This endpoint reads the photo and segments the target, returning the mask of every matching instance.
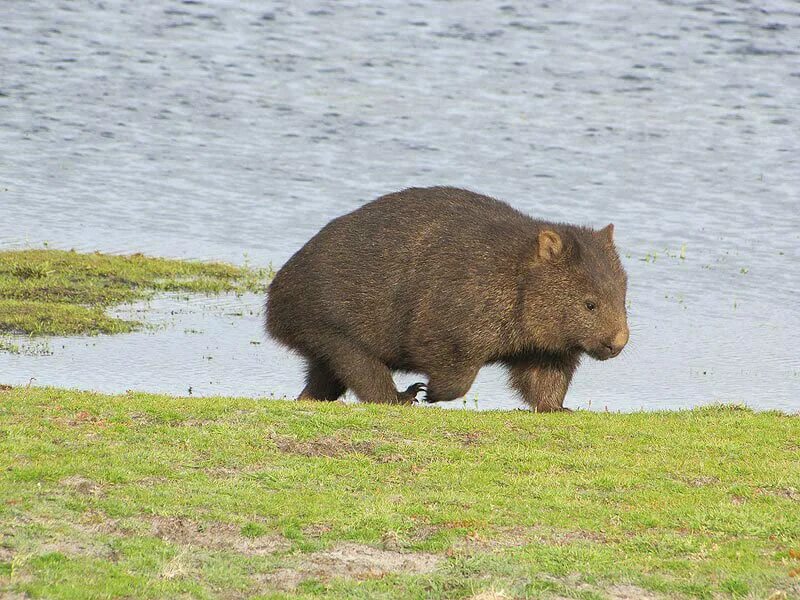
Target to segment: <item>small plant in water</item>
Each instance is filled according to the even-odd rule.
[[[644,258],[640,259],[641,260],[645,262],[655,262],[658,256],[656,252],[651,253],[653,254],[647,253]]]
[[[53,354],[52,350],[48,342],[44,340],[35,340],[32,335],[25,340],[20,340],[9,337],[0,337],[0,352],[6,352],[12,354],[17,354],[31,356],[48,356]]]
[[[12,341],[4,338],[0,338],[0,352],[7,352],[13,354],[20,354],[20,346]]]

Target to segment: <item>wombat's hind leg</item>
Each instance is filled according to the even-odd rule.
[[[383,403],[390,404],[404,404],[413,402],[413,398],[409,398],[405,392],[399,393],[396,388],[388,367],[378,359],[357,345],[344,338],[327,339],[326,353],[329,357],[330,366],[344,386],[355,394],[361,402]]]
[[[298,399],[303,400],[309,400],[332,401],[336,400],[344,394],[346,388],[336,376],[324,362],[316,360],[308,360],[306,380],[307,385],[301,393]]]
[[[468,366],[454,371],[439,372],[431,373],[427,391],[424,401],[430,403],[453,400],[465,396],[468,392],[473,383],[479,369],[475,367]]]

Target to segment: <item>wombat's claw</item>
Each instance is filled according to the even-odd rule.
[[[426,392],[427,388],[426,384],[418,382],[411,385],[406,389],[405,394],[414,399],[412,400],[417,402],[416,397],[419,392]]]

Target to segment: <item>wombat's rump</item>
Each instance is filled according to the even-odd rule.
[[[336,400],[349,388],[361,401],[391,403],[412,401],[421,384],[398,393],[391,376],[392,370],[427,374],[427,402],[450,400],[466,395],[481,365],[498,362],[509,367],[511,383],[529,405],[540,411],[562,410],[564,396],[582,353],[602,360],[618,355],[628,340],[625,303],[627,279],[613,243],[613,225],[600,230],[534,220],[498,200],[458,188],[412,188],[384,196],[330,222],[282,267],[268,288],[267,329],[272,336],[307,359],[307,380],[301,399]]]

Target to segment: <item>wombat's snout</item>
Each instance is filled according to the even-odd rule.
[[[603,344],[609,353],[609,357],[614,357],[619,354],[627,343],[629,338],[629,331],[627,326],[616,334],[613,339]]]

